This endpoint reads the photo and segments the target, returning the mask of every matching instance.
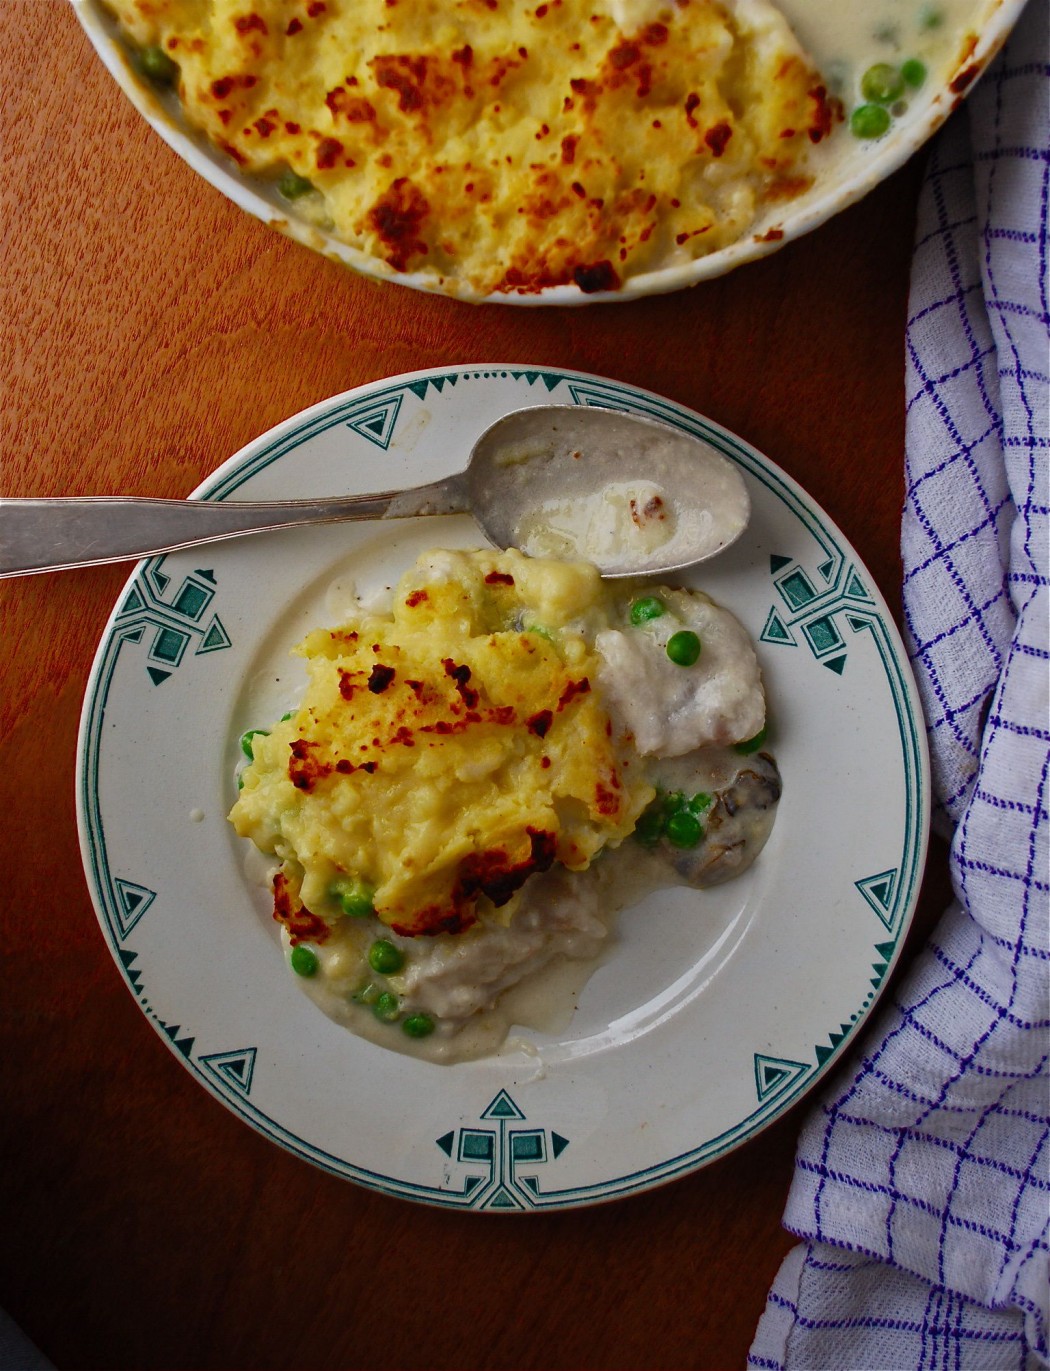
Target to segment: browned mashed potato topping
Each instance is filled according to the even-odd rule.
[[[709,254],[746,234],[763,206],[795,196],[812,184],[806,156],[830,132],[838,111],[779,11],[765,0],[633,0],[198,0],[108,0],[130,43],[166,53],[178,67],[175,84],[187,118],[246,172],[274,178],[290,170],[311,183],[296,204],[316,225],[398,273],[416,273],[467,296],[526,293],[573,284],[585,293],[616,290],[627,278]]]

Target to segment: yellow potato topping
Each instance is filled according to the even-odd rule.
[[[806,154],[829,134],[840,112],[779,11],[766,0],[678,0],[665,4],[619,0],[137,0],[107,0],[133,46],[154,53],[175,82],[187,118],[246,172],[283,181],[297,212],[394,273],[409,273],[466,296],[529,294],[565,284],[586,293],[614,291],[631,277],[701,257],[742,237],[766,205],[796,196],[812,183]]]
[[[484,915],[509,919],[515,894],[530,875],[559,863],[571,870],[585,869],[598,853],[628,836],[655,792],[617,743],[597,686],[598,660],[589,642],[607,619],[603,584],[591,565],[526,558],[516,551],[430,554],[400,581],[390,615],[368,615],[338,628],[313,631],[297,649],[308,665],[309,684],[298,711],[252,741],[253,757],[230,817],[237,832],[283,862],[275,884],[275,912],[294,938],[324,939],[324,920],[338,915],[335,892],[349,879],[371,892],[377,917],[401,935],[459,932]]]

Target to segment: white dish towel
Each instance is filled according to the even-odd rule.
[[[1048,620],[1048,217],[1050,213],[1050,61],[1047,0],[1031,0],[1004,51],[933,143],[921,199],[907,328],[906,504],[902,532],[906,633],[923,700],[933,763],[936,822],[950,838],[954,902],[853,1057],[833,1080],[803,1128],[784,1223],[801,1241],[781,1266],[750,1351],[750,1371],[1028,1370],[1048,1366],[1048,1198],[1050,1194],[1048,822],[1050,755]]]

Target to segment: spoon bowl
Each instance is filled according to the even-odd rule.
[[[507,413],[479,435],[463,472],[411,490],[300,501],[251,502],[92,497],[61,499],[0,499],[0,578],[136,559],[247,534],[306,524],[470,512],[488,539],[501,548],[516,546],[530,554],[581,557],[593,562],[604,576],[646,575],[679,569],[714,556],[732,543],[747,525],[750,508],[746,487],[737,468],[705,442],[659,422],[615,410],[589,406],[536,406]]]
[[[745,530],[750,514],[749,493],[735,465],[702,440],[660,422],[616,410],[585,406],[545,406],[516,410],[502,417],[481,435],[474,447],[465,476],[471,511],[490,539],[499,547],[515,546],[534,555],[578,556],[595,563],[606,577],[672,572],[705,560],[726,549]]]

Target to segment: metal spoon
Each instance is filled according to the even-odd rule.
[[[702,440],[658,422],[618,411],[586,406],[542,406],[510,412],[485,430],[474,445],[465,471],[411,490],[300,501],[242,502],[104,497],[0,500],[0,578],[139,558],[246,534],[304,524],[470,512],[490,540],[499,547],[519,546],[528,552],[583,556],[609,577],[671,571],[704,560],[729,546],[747,526],[750,508],[746,487],[736,467]]]

